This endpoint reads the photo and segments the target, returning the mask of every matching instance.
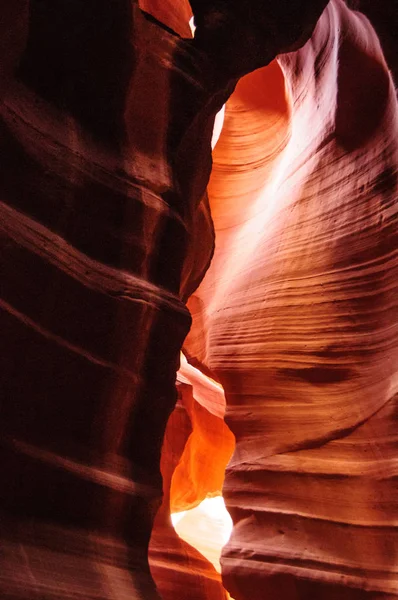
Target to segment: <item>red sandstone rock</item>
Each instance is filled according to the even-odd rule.
[[[225,125],[214,156],[214,168],[209,190],[217,241],[215,257],[205,279],[189,303],[194,320],[186,349],[215,373],[226,390],[227,422],[236,438],[236,451],[227,469],[223,494],[236,526],[222,558],[224,583],[236,600],[293,599],[391,599],[398,596],[397,561],[397,505],[396,468],[397,446],[396,420],[398,332],[397,321],[397,105],[395,91],[373,28],[363,16],[348,11],[342,2],[335,0],[326,9],[309,43],[299,52],[279,57],[277,64],[243,80],[227,105]],[[281,80],[277,101],[268,103],[268,89]],[[286,83],[286,97],[283,92],[282,73]]]
[[[0,488],[1,523],[0,588],[2,598],[119,598],[132,595],[147,600],[159,598],[147,564],[147,551],[153,520],[161,500],[160,452],[166,423],[176,401],[175,380],[181,346],[190,325],[190,317],[180,295],[181,273],[190,243],[190,223],[210,173],[210,145],[213,117],[225,100],[206,106],[216,92],[206,87],[207,59],[196,55],[187,42],[144,17],[137,6],[124,1],[66,2],[31,2],[25,50],[11,61],[14,66],[4,89],[1,108],[1,328],[2,334],[0,395],[1,401]],[[184,168],[172,165],[182,143],[186,145]],[[201,130],[203,146],[188,140]],[[190,134],[192,118],[198,123]],[[182,115],[178,103],[188,107]],[[80,571],[73,573],[81,557]]]
[[[202,469],[202,485],[205,490],[204,495],[199,495],[202,490],[191,486],[191,475],[185,466],[189,458],[195,460],[195,442],[201,433],[196,423],[192,421],[193,402],[192,387],[186,382],[178,387],[182,401],[178,402],[168,422],[162,449],[161,466],[163,481],[163,501],[155,519],[149,549],[149,561],[151,572],[163,600],[173,600],[181,597],[190,600],[226,600],[226,593],[221,582],[221,576],[201,554],[177,535],[170,520],[170,513],[186,508],[180,499],[187,493],[191,494],[191,503],[198,503],[206,496],[207,492],[214,489],[214,480],[213,469]],[[219,460],[220,469],[225,469],[226,463],[232,452],[232,447],[227,458]],[[223,473],[216,483],[216,491],[221,492]],[[176,475],[182,471],[186,478],[179,477],[171,484]],[[219,417],[220,429],[226,427]],[[188,390],[192,390],[187,403]],[[221,441],[219,435],[216,440]],[[213,455],[215,461],[218,457]],[[211,414],[207,413],[210,420]],[[209,447],[204,446],[209,451]]]
[[[397,387],[397,111],[395,91],[374,30],[366,18],[347,9],[341,0],[332,1],[311,33],[326,1],[259,3],[192,1],[199,34],[190,42],[188,3],[141,0],[139,6],[126,0],[33,0],[8,6],[0,23],[1,164],[0,231],[1,264],[0,491],[0,595],[3,600],[107,599],[224,600],[220,577],[204,557],[179,539],[171,527],[169,512],[197,504],[208,494],[218,494],[234,440],[223,422],[225,388],[228,424],[236,438],[236,448],[226,474],[224,494],[236,527],[223,556],[223,582],[236,600],[391,600],[398,596],[397,573],[396,405]],[[210,147],[214,117],[234,88],[215,155],[208,201],[206,189],[211,168]],[[175,381],[181,347],[189,328],[188,297],[194,324],[184,346],[191,365],[183,363],[179,375],[180,402],[165,427],[176,400]],[[268,66],[236,82],[236,78],[270,62]],[[296,50],[273,61],[275,54]],[[147,555],[152,526],[149,567]]]

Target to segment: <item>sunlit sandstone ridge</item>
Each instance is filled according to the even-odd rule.
[[[0,385],[0,598],[6,600],[226,600],[229,594],[236,600],[395,600],[398,596],[397,387],[398,383],[397,246],[397,98],[388,66],[395,72],[394,3],[348,2],[370,16],[354,12],[341,0],[249,0],[139,0],[17,0],[3,8],[0,23],[0,180],[1,350]],[[220,561],[217,552],[229,536],[221,528],[221,493],[234,524]],[[213,122],[225,105],[222,131]],[[195,18],[195,38],[191,33],[192,10]]]

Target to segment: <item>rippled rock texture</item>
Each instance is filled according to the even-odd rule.
[[[226,600],[228,591],[235,600],[391,600],[398,597],[397,422],[398,353],[397,102],[393,83],[376,31],[392,70],[394,37],[368,2],[355,3],[375,24],[340,1],[304,0],[269,2],[144,0],[139,4],[125,0],[17,0],[4,9],[1,22],[0,225],[1,296],[0,459],[0,597],[5,600],[103,599],[108,600]],[[222,556],[222,579],[210,562],[176,535],[169,512],[186,510],[222,490],[235,527]],[[211,162],[211,144],[215,114],[226,104],[224,125]],[[189,25],[192,7],[197,31],[192,40]]]
[[[300,51],[282,56],[268,67],[241,80],[227,107],[224,128],[215,153],[209,193],[216,234],[216,254],[202,285],[189,302],[194,322],[186,348],[216,374],[226,391],[227,422],[236,438],[236,449],[227,470],[223,494],[236,527],[222,557],[224,583],[236,600],[261,600],[269,598],[373,599],[398,597],[397,550],[397,349],[397,97],[374,30],[364,16],[348,11],[343,2],[330,2],[308,44]]]
[[[2,598],[159,598],[147,561],[147,550],[154,518],[161,501],[160,453],[167,421],[177,399],[175,383],[181,346],[190,326],[190,315],[183,301],[182,276],[185,259],[193,243],[191,225],[207,183],[211,165],[210,145],[213,117],[228,95],[211,84],[209,61],[178,36],[146,16],[134,2],[31,1],[28,12],[19,4],[9,16],[10,47],[4,69],[1,115],[1,343],[1,392],[0,497],[1,509],[0,594]],[[212,234],[208,249],[201,259],[192,264],[184,279],[187,289],[202,276],[212,254]]]

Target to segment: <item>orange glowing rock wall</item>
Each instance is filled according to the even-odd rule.
[[[368,13],[373,24],[339,0],[304,0],[258,1],[164,0],[17,0],[4,9],[0,23],[0,267],[1,271],[0,462],[0,598],[6,600],[227,600],[227,590],[235,600],[392,600],[398,597],[397,537],[398,258],[397,199],[398,141],[397,98],[388,66],[396,72],[393,26],[367,1],[351,2]],[[176,535],[169,513],[188,509],[222,491],[235,528],[223,552],[221,575],[203,555]],[[211,162],[211,144],[215,114],[226,104],[224,125]],[[193,41],[189,24],[192,7],[197,27]]]
[[[234,443],[232,434],[224,423],[225,399],[220,386],[189,365],[182,356],[182,364],[177,376],[177,387],[179,399],[167,425],[162,451],[161,468],[163,479],[163,501],[155,521],[149,549],[149,562],[152,574],[164,600],[171,600],[177,597],[186,597],[192,600],[226,600],[227,596],[221,582],[221,576],[204,556],[177,536],[170,519],[170,513],[181,512],[196,506],[209,495],[215,495],[221,493],[226,465],[232,454]]]
[[[214,166],[208,192],[216,231],[216,255],[200,288],[189,301],[194,323],[187,341],[187,350],[215,373],[224,386],[227,402],[227,423],[236,437],[236,449],[227,469],[223,493],[236,527],[222,557],[224,583],[236,600],[293,599],[388,599],[398,597],[397,467],[398,313],[397,98],[374,28],[364,16],[348,11],[343,2],[335,0],[326,8],[310,41],[299,52],[279,57],[275,63],[241,81],[227,106],[224,128],[214,154]]]

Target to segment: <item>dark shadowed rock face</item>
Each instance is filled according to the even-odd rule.
[[[398,38],[398,4],[397,0],[385,0],[382,2],[376,2],[372,0],[352,0],[349,4],[354,9],[363,13],[369,19],[376,31],[380,39],[387,62],[394,76],[395,84],[397,84],[398,78],[398,60],[397,56]]]
[[[270,62],[278,53],[291,51],[303,45],[310,36],[317,21],[329,0],[300,0],[293,2],[283,0],[277,3],[260,0],[249,0],[245,2],[238,0],[191,0],[197,30],[195,34],[195,44],[213,57],[213,61],[216,63],[220,79],[227,77],[240,77]]]
[[[180,292],[181,276],[192,233],[192,223],[209,177],[212,119],[224,100],[214,100],[214,89],[207,84],[207,61],[177,36],[145,18],[136,5],[125,2],[31,2],[24,49],[4,90],[1,108],[1,268],[2,278],[0,414],[1,418],[0,502],[4,519],[0,585],[2,597],[43,597],[118,597],[119,578],[123,595],[136,588],[140,598],[158,598],[147,565],[147,546],[161,493],[160,452],[166,423],[176,399],[175,382],[180,350],[191,321]],[[202,259],[189,270],[193,281],[200,280],[212,252],[212,235]],[[80,554],[85,557],[72,586],[65,563],[77,561]],[[27,554],[26,566],[18,570],[21,552]],[[183,144],[184,164],[178,155]]]

